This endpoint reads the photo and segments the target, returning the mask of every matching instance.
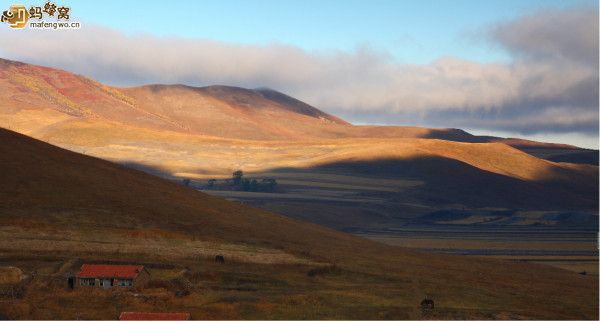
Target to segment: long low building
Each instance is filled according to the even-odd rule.
[[[122,287],[135,287],[142,286],[148,282],[150,278],[149,272],[141,265],[111,265],[89,264],[83,264],[80,270],[76,275],[76,285],[80,287],[99,287],[103,288]]]

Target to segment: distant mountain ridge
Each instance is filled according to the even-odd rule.
[[[471,143],[500,142],[525,150],[533,148],[571,149],[578,147],[559,144],[542,143],[524,140],[472,135],[460,129],[437,129],[403,126],[356,126],[292,97],[268,88],[249,89],[220,85],[201,87],[182,85],[149,85],[125,88],[107,86],[88,78],[57,69],[32,65],[0,58],[0,112],[3,125],[25,133],[51,134],[60,124],[78,121],[109,121],[152,130],[168,130],[177,132],[235,139],[274,140],[290,140],[342,138],[430,138]]]
[[[509,148],[499,149],[493,145],[499,143],[519,149],[539,158],[563,160],[596,165],[591,156],[580,154],[587,151],[573,146],[473,135],[461,129],[437,129],[403,126],[356,126],[285,94],[266,88],[253,89],[225,86],[192,87],[185,85],[149,85],[125,88],[107,86],[91,79],[61,70],[0,59],[0,126],[73,150],[124,163],[135,163],[156,168],[176,176],[197,173],[229,173],[233,170],[259,171],[288,166],[295,167],[318,166],[327,162],[373,160],[373,158],[441,156],[463,161],[478,168],[516,177],[535,177],[553,167],[565,168],[554,163],[533,160],[528,168],[515,160],[523,156]],[[456,151],[468,151],[455,142],[482,145],[472,147],[480,152],[465,154]],[[481,156],[494,154],[498,150],[504,151],[502,158]],[[584,167],[574,167],[574,171],[591,171]],[[428,144],[423,143],[435,140],[443,142]]]

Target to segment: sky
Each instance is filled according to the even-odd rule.
[[[596,1],[510,0],[465,1],[351,0],[301,1],[232,0],[226,1],[53,1],[71,8],[71,21],[81,21],[83,28],[76,30],[14,30],[0,27],[0,57],[65,69],[117,86],[129,86],[153,83],[181,83],[197,86],[220,84],[248,87],[269,87],[286,93],[357,124],[385,124],[464,128],[476,133],[540,139],[598,148],[598,5]],[[46,1],[25,1],[25,6],[42,6]],[[0,1],[1,8],[8,8],[12,1]]]
[[[442,56],[455,56],[482,62],[506,61],[510,59],[506,53],[476,39],[477,33],[494,23],[519,16],[534,9],[550,7],[564,8],[577,5],[593,4],[593,1],[555,0],[533,1],[521,0],[455,1],[349,0],[341,1],[325,0],[284,1],[266,0],[259,1],[241,0],[225,0],[221,1],[171,1],[167,9],[165,1],[102,1],[102,5],[90,1],[74,2],[74,12],[86,21],[112,27],[130,33],[148,33],[164,36],[174,35],[189,38],[207,38],[231,43],[254,44],[285,43],[311,51],[336,50],[352,50],[361,45],[367,45],[390,53],[401,62],[416,63],[428,63]]]

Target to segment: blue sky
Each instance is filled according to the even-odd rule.
[[[281,0],[161,1],[76,1],[60,2],[72,7],[73,16],[83,21],[107,26],[130,33],[147,33],[164,36],[177,36],[191,38],[205,38],[233,43],[250,44],[267,44],[275,42],[293,45],[311,51],[351,50],[359,46],[368,46],[374,50],[389,53],[398,61],[409,63],[428,63],[442,56],[453,56],[480,62],[506,61],[510,59],[503,49],[486,41],[482,34],[488,28],[496,23],[528,13],[541,8],[564,7],[583,5],[594,5],[597,1],[571,0],[489,0],[485,1],[459,0],[413,1],[391,0]]]

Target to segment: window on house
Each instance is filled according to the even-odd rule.
[[[99,281],[99,285],[102,287],[107,287],[111,285],[111,280],[109,279],[100,279]]]

